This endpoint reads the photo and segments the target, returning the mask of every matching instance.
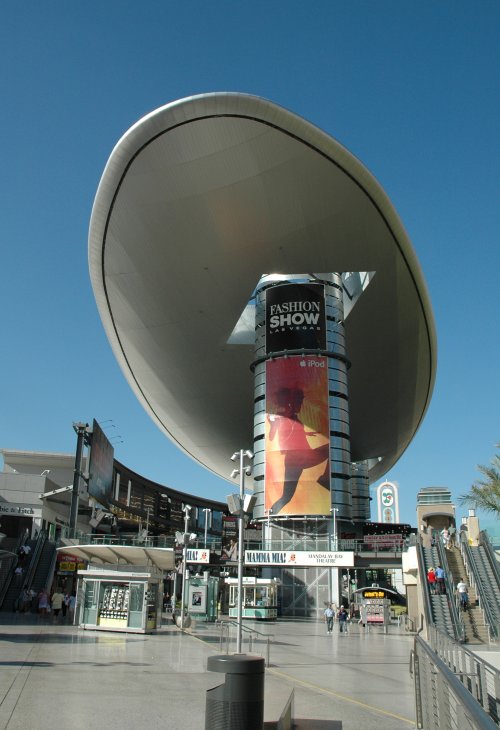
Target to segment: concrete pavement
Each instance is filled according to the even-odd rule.
[[[198,730],[205,727],[206,690],[224,682],[224,675],[206,671],[207,657],[219,652],[219,630],[212,624],[199,623],[183,635],[169,620],[155,635],[126,634],[83,630],[30,615],[0,613],[0,730],[37,730],[48,724],[64,729],[130,730],[139,728],[177,730]],[[371,730],[382,726],[390,730],[415,727],[413,688],[408,669],[412,638],[393,625],[386,636],[377,629],[365,634],[357,624],[347,636],[339,634],[337,625],[332,636],[326,635],[324,624],[313,621],[281,620],[275,623],[245,622],[244,626],[254,628],[262,634],[251,648],[254,654],[266,654],[266,634],[273,636],[265,682],[265,721],[270,725],[277,720],[292,690],[294,694],[294,713],[300,727],[321,730]],[[248,651],[247,635],[244,631],[242,651]],[[235,650],[235,635],[233,631],[229,654]]]

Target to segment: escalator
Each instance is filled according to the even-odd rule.
[[[496,556],[486,533],[481,532],[479,546],[469,546],[465,534],[460,545],[461,552],[470,583],[477,595],[479,607],[484,616],[484,620],[488,627],[490,639],[497,640],[500,636],[500,570]]]
[[[445,550],[440,543],[428,548],[424,548],[420,539],[417,543],[417,556],[423,596],[424,610],[426,622],[456,641],[463,642],[465,638],[464,626],[456,604],[454,583],[449,568]],[[441,565],[445,574],[444,588],[445,594],[432,593],[427,580],[427,573],[430,567],[436,568]]]
[[[24,589],[33,589],[37,595],[43,589],[47,587],[47,583],[51,580],[55,565],[56,551],[56,546],[54,542],[47,539],[47,534],[43,530],[39,535],[37,540],[30,543],[31,551],[23,565],[24,572],[20,580],[15,574],[12,567],[3,591],[0,610],[12,612],[17,610],[20,597]]]

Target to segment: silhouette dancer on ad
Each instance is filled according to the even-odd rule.
[[[277,437],[280,451],[284,456],[283,492],[281,496],[272,506],[272,514],[277,515],[290,502],[294,495],[299,481],[304,470],[319,465],[326,460],[325,473],[316,481],[319,485],[329,490],[329,443],[316,448],[311,448],[306,436],[315,436],[318,432],[306,431],[304,424],[299,419],[299,415],[304,399],[304,394],[301,389],[284,387],[276,392],[276,413],[267,415],[270,426],[268,439],[271,443]]]

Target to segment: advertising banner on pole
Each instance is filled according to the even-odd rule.
[[[271,511],[272,516],[307,515],[330,515],[330,480],[328,388],[328,366],[326,357],[308,355],[266,361],[266,431],[265,508]]]
[[[89,474],[88,493],[100,503],[106,506],[112,491],[114,448],[95,419],[93,420],[92,435],[90,453]]]
[[[272,287],[266,291],[266,352],[271,353],[285,350],[304,349],[317,349],[324,350],[326,346],[326,316],[324,290],[324,285],[315,283],[302,283],[300,284],[283,284]]]

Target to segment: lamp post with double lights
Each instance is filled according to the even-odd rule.
[[[250,476],[252,468],[250,463],[245,465],[245,460],[251,461],[254,455],[251,450],[241,450],[234,453],[231,459],[234,462],[239,460],[239,468],[235,468],[230,476],[234,478],[239,475],[240,481],[240,488],[239,495],[231,495],[227,498],[230,512],[238,516],[238,571],[237,610],[237,644],[236,653],[241,653],[242,633],[242,612],[243,588],[244,515],[252,512],[255,501],[255,496],[245,499],[245,490],[244,483],[245,475]]]

